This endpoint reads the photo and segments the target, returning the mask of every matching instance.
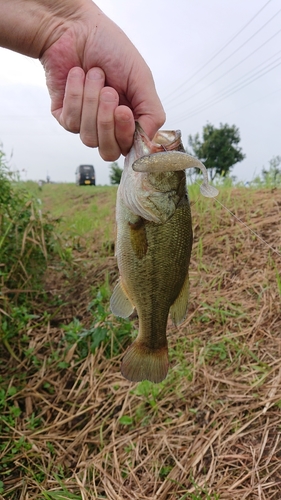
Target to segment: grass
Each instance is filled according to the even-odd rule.
[[[39,193],[47,210],[50,210],[55,217],[62,217],[61,231],[67,234],[74,234],[83,237],[88,236],[89,232],[99,230],[104,227],[106,219],[112,215],[112,210],[115,203],[116,187],[107,188],[96,186],[78,186],[71,184],[60,185],[46,184],[43,191]],[[98,200],[102,201],[101,205]]]
[[[124,349],[136,335],[138,320],[117,320],[108,309],[109,297],[118,276],[114,254],[114,221],[116,188],[82,188],[71,185],[45,185],[40,194],[42,212],[50,210],[53,216],[61,218],[60,237],[66,246],[61,259],[50,259],[45,276],[45,294],[37,302],[17,312],[21,319],[19,334],[13,336],[14,358],[3,343],[0,348],[0,498],[12,500],[88,500],[92,499],[127,500],[213,500],[246,499],[279,500],[281,492],[281,369],[281,304],[280,279],[281,259],[226,211],[214,200],[206,200],[201,197],[197,186],[190,188],[194,233],[194,243],[190,268],[191,290],[189,313],[185,323],[178,328],[168,325],[170,368],[167,379],[156,385],[146,381],[136,384],[126,381],[120,373],[120,363]],[[281,192],[227,187],[222,186],[219,200],[267,241],[273,248],[280,249],[280,218]]]

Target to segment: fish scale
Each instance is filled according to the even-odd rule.
[[[137,338],[127,350],[122,361],[121,372],[128,380],[135,381],[148,380],[158,383],[166,377],[169,365],[166,331],[169,312],[174,325],[178,325],[185,319],[187,312],[189,289],[189,281],[188,270],[192,246],[192,229],[191,214],[186,185],[185,167],[204,167],[198,160],[184,153],[179,131],[160,131],[151,142],[137,124],[134,145],[125,160],[124,170],[117,195],[116,218],[117,228],[116,254],[120,277],[112,295],[110,305],[113,313],[122,317],[128,317],[136,307],[139,320],[139,330]],[[209,196],[214,196],[215,188],[209,185],[205,175],[203,190]],[[147,156],[147,150],[153,154]]]

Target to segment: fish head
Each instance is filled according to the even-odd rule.
[[[147,145],[146,150],[150,149],[150,153],[144,153],[136,158],[132,165],[133,170],[137,172],[153,172],[160,171],[164,172],[182,170],[190,168],[199,168],[203,175],[203,182],[200,187],[201,194],[206,197],[214,197],[218,195],[219,191],[213,186],[209,185],[207,170],[203,163],[198,159],[186,153],[181,141],[181,133],[179,130],[173,131],[165,131],[161,130],[157,132],[152,141],[147,138],[139,125],[137,125],[135,135],[136,146],[138,144],[139,152],[141,140]]]
[[[136,123],[136,128],[134,138],[134,142],[133,146],[136,152],[136,159],[141,157],[159,152],[167,151],[171,151],[175,150],[185,152],[181,139],[181,130],[159,130],[155,135],[151,141],[138,123]]]
[[[186,154],[181,139],[181,131],[159,130],[151,141],[137,122],[133,146],[125,159],[124,168],[119,188],[118,195],[133,214],[157,223],[163,223],[172,216],[182,198],[187,195],[185,169],[195,167],[201,168],[205,177],[202,185],[205,196],[214,196],[218,193],[216,189],[209,185],[205,167],[198,159]]]
[[[158,223],[163,223],[172,216],[180,200],[186,193],[186,179],[184,170],[179,170],[163,171],[159,168],[153,169],[149,172],[136,172],[132,167],[140,158],[154,156],[156,163],[160,152],[168,152],[176,149],[181,151],[184,150],[181,140],[181,135],[180,131],[159,131],[151,141],[137,123],[133,146],[125,159],[124,169],[118,192],[127,207],[136,215],[140,216],[146,220]]]

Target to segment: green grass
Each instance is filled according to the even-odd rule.
[[[93,288],[92,292],[93,298],[88,305],[88,309],[93,319],[89,326],[86,329],[81,322],[76,318],[67,325],[62,327],[65,333],[62,341],[66,349],[66,357],[68,350],[75,346],[80,359],[87,357],[89,353],[92,353],[103,344],[105,346],[104,355],[110,359],[121,351],[125,343],[127,343],[132,331],[132,326],[130,321],[126,319],[117,318],[112,321],[112,315],[108,308],[108,303],[111,293],[108,283],[104,283],[98,290]]]
[[[79,494],[75,494],[70,492],[65,488],[63,488],[62,491],[43,492],[43,496],[41,498],[45,500],[83,500],[81,495]]]
[[[41,194],[43,208],[51,209],[53,215],[57,217],[62,217],[61,231],[65,233],[75,234],[81,236],[85,236],[90,232],[103,228],[105,218],[111,214],[115,204],[116,191],[116,187],[112,186],[103,187],[95,186],[77,186],[73,184],[55,185],[57,184],[45,184]],[[107,196],[102,199],[103,195]]]

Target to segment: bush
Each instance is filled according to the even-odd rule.
[[[4,153],[0,149],[0,307],[7,317],[12,307],[24,304],[27,298],[34,297],[37,291],[42,288],[42,277],[47,265],[48,254],[53,251],[56,239],[54,231],[55,223],[48,215],[42,215],[39,201],[17,182],[15,176],[9,169]]]

